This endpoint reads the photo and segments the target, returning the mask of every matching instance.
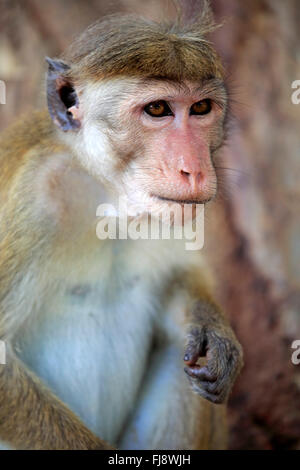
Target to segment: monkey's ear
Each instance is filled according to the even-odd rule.
[[[76,130],[80,127],[80,120],[76,118],[80,114],[73,111],[80,107],[79,106],[79,101],[74,87],[70,80],[66,77],[66,73],[70,68],[67,64],[60,60],[56,60],[46,57],[46,60],[48,64],[47,83],[47,98],[49,113],[54,123],[63,131]]]

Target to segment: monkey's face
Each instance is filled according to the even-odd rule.
[[[165,204],[177,202],[181,204],[202,204],[208,201],[215,195],[217,187],[217,179],[214,167],[214,154],[222,144],[224,136],[224,119],[226,111],[227,98],[224,86],[220,80],[213,79],[200,83],[173,83],[169,81],[128,79],[118,79],[91,85],[81,93],[79,108],[70,108],[70,112],[81,112],[81,130],[77,133],[79,156],[83,165],[97,177],[108,182],[117,194],[126,195],[130,203],[138,211],[153,211]]]

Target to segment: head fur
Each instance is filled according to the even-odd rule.
[[[141,77],[148,79],[158,78],[181,82],[185,80],[198,81],[203,79],[223,77],[223,69],[220,60],[213,47],[207,38],[207,34],[216,28],[208,2],[204,0],[202,11],[192,13],[191,9],[181,9],[185,14],[179,13],[177,20],[172,23],[158,23],[133,15],[114,15],[98,21],[89,27],[67,50],[62,59],[69,65],[68,78],[75,83],[88,80],[98,80],[102,78],[110,78],[118,76]],[[183,3],[191,4],[187,0]]]

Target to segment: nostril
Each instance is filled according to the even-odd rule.
[[[195,185],[203,183],[205,179],[205,175],[204,172],[200,171],[196,172],[198,171],[192,172],[194,171],[189,172],[184,170],[180,170],[180,174],[187,183]]]

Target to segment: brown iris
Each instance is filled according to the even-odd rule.
[[[210,99],[206,99],[202,100],[193,104],[191,108],[190,114],[193,115],[203,115],[207,114],[211,111],[212,107],[212,103]]]
[[[172,115],[172,112],[169,106],[166,102],[166,101],[161,100],[159,101],[152,102],[145,106],[144,111],[149,115],[153,117],[159,117],[168,116]]]

